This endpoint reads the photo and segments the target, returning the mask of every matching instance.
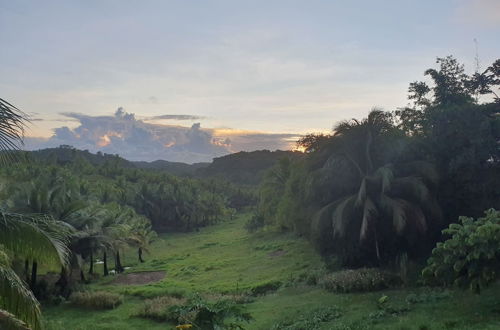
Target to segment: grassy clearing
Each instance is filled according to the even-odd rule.
[[[292,235],[265,232],[251,235],[247,234],[243,227],[245,215],[233,221],[203,229],[198,232],[163,235],[153,245],[145,263],[139,265],[135,251],[127,251],[124,257],[124,264],[131,267],[128,272],[160,270],[166,271],[166,277],[158,283],[142,285],[112,285],[113,276],[100,280],[88,286],[94,290],[103,290],[125,294],[124,303],[114,309],[103,311],[81,309],[65,304],[61,306],[45,306],[44,313],[49,330],[70,329],[82,330],[91,329],[169,329],[168,324],[135,317],[145,299],[163,295],[185,296],[192,292],[211,293],[238,293],[251,290],[259,292],[279,283],[285,284],[278,291],[255,297],[246,307],[256,320],[248,324],[248,329],[270,329],[281,320],[294,320],[299,318],[314,319],[319,307],[334,307],[340,311],[335,319],[320,323],[322,329],[500,329],[500,285],[496,285],[478,296],[467,292],[455,291],[434,295],[422,289],[389,290],[368,293],[337,294],[328,292],[318,287],[290,286],[291,280],[306,272],[320,268],[322,263],[307,241]],[[377,305],[378,298],[387,294],[391,312],[383,312]]]

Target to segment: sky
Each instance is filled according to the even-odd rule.
[[[32,149],[69,144],[78,148],[118,154],[132,160],[149,160],[162,159],[187,162],[205,161],[232,152],[262,149],[290,149],[299,135],[311,132],[327,132],[340,120],[364,117],[374,106],[390,111],[407,104],[407,88],[410,81],[421,80],[426,69],[435,66],[435,58],[453,54],[472,72],[475,67],[476,48],[483,69],[500,57],[500,0],[339,1],[313,0],[293,1],[179,0],[23,1],[0,0],[0,96],[31,115],[32,120],[25,148]]]

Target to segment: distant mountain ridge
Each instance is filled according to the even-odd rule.
[[[79,150],[67,145],[63,145],[57,148],[51,148],[25,152],[25,153],[38,160],[48,162],[53,162],[62,165],[74,162],[79,160],[86,161],[95,166],[103,165],[107,162],[117,162],[119,166],[152,170],[164,171],[171,174],[181,176],[188,176],[200,178],[218,177],[225,179],[234,183],[252,185],[258,184],[264,172],[275,164],[280,159],[284,157],[296,158],[303,157],[302,153],[294,151],[283,151],[279,150],[275,151],[263,150],[248,152],[239,152],[220,157],[214,159],[212,163],[198,163],[190,164],[160,160],[150,162],[144,161],[130,161],[123,158],[118,155],[113,155],[99,152],[94,154],[86,150]]]

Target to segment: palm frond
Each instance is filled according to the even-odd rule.
[[[356,207],[361,207],[365,202],[367,198],[367,182],[366,178],[363,178],[358,192],[355,204]]]
[[[27,259],[36,260],[49,266],[57,269],[62,265],[67,263],[69,253],[67,247],[64,235],[50,229],[54,229],[56,224],[51,222],[42,216],[30,216],[1,211],[0,209],[0,243],[8,250],[17,256]]]
[[[14,160],[13,154],[10,152],[13,150],[18,150],[23,144],[23,139],[26,125],[29,122],[28,115],[23,112],[5,100],[0,98],[0,163],[6,164]]]
[[[377,207],[374,203],[370,198],[366,198],[363,208],[363,215],[360,232],[360,239],[361,241],[366,239],[370,226],[375,219],[378,215]]]
[[[430,199],[430,192],[428,188],[420,178],[412,176],[398,178],[393,181],[394,190],[397,190],[399,195],[410,197],[422,203],[427,203]]]
[[[41,329],[41,313],[39,304],[31,291],[26,287],[24,283],[10,267],[10,263],[6,254],[0,250],[0,309],[7,311],[30,326],[34,330]],[[3,321],[13,324],[14,320],[7,314],[0,315],[0,325]]]
[[[2,309],[0,309],[0,329],[21,330],[30,330],[26,323],[22,321],[17,318],[12,314]]]
[[[382,188],[382,192],[385,193],[389,191],[391,187],[392,182],[394,179],[394,172],[392,168],[392,165],[389,164],[378,168],[374,173],[374,177],[375,177],[381,181]]]
[[[353,207],[357,197],[357,195],[352,195],[342,200],[341,200],[335,208],[332,214],[332,219],[333,235],[339,237],[343,237],[345,236],[347,224],[350,220],[346,210],[350,207]]]
[[[406,208],[407,203],[404,199],[392,198],[384,194],[380,194],[380,204],[384,210],[386,214],[392,216],[393,224],[394,228],[398,234],[401,234],[407,225]]]

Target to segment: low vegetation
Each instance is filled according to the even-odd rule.
[[[71,305],[78,307],[94,309],[113,309],[120,305],[123,301],[123,297],[122,295],[105,291],[85,291],[81,292],[73,292],[69,298]]]

